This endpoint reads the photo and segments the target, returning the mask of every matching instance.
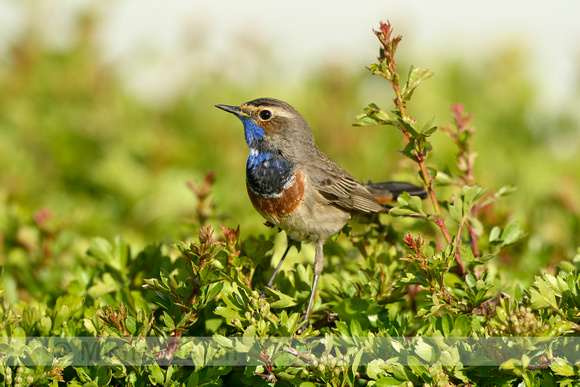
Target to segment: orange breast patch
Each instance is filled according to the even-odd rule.
[[[293,212],[303,201],[305,190],[305,176],[299,169],[295,175],[294,184],[281,192],[279,196],[270,198],[264,198],[254,194],[247,184],[248,195],[253,205],[260,214],[267,218],[271,217],[279,219],[287,216]]]

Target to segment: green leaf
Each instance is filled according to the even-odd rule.
[[[26,332],[31,332],[35,324],[40,321],[41,317],[40,311],[39,311],[38,307],[28,306],[22,311],[22,318],[21,323],[23,327]]]
[[[352,371],[355,372],[357,371],[360,364],[361,359],[364,352],[364,349],[360,349],[356,354],[353,359],[352,366]]]
[[[430,167],[426,167],[428,173],[433,179],[437,178],[437,177],[439,173],[435,168]]]
[[[237,311],[242,312],[245,308],[241,305],[243,305],[243,300],[240,300],[240,297],[238,293],[235,293],[235,289],[230,292],[226,291],[222,293],[222,299],[229,308]],[[236,289],[237,289],[236,283],[234,282],[232,287]]]
[[[412,94],[422,81],[428,79],[433,76],[433,72],[428,71],[428,69],[421,69],[411,66],[409,72],[408,79],[401,92],[403,99],[407,101],[411,99]]]
[[[471,336],[472,328],[471,322],[468,316],[464,315],[459,315],[455,320],[454,324],[454,328],[453,330],[459,333],[460,333],[461,337],[466,337]]]
[[[136,321],[134,317],[130,316],[128,316],[125,320],[125,325],[128,331],[132,334],[134,334],[136,331]]]
[[[514,220],[507,224],[502,232],[497,226],[492,229],[489,236],[490,248],[491,252],[495,253],[500,250],[500,249],[516,243],[525,237],[526,233],[519,228],[519,224],[517,220]]]
[[[227,319],[241,319],[243,318],[240,312],[231,308],[227,307],[219,306],[214,311],[215,315],[221,316]]]
[[[509,185],[508,186],[504,186],[499,189],[496,193],[486,198],[486,199],[482,204],[482,206],[492,203],[498,200],[499,199],[509,195],[517,191],[517,187]]]
[[[407,359],[408,366],[410,367],[412,371],[420,377],[425,380],[429,378],[428,372],[426,367],[421,363],[421,361],[414,356],[409,356]]]
[[[389,215],[396,217],[405,216],[409,216],[414,215],[417,213],[414,211],[406,208],[400,207],[394,207],[389,210]]]
[[[450,314],[443,314],[442,316],[437,318],[436,323],[436,328],[446,337],[447,337],[453,328],[453,319]]]
[[[386,374],[386,370],[384,369],[385,361],[381,359],[374,359],[367,365],[366,372],[370,379],[375,380],[377,380],[381,378],[381,376]]]
[[[572,263],[568,261],[562,261],[558,263],[558,267],[560,271],[569,273],[573,273],[576,269],[576,266]],[[572,289],[574,288],[573,286]]]
[[[512,194],[517,191],[517,187],[516,187],[512,185],[507,185],[509,186],[502,186],[495,195],[495,196],[500,197],[506,196]]]
[[[356,319],[352,319],[350,322],[350,332],[353,337],[362,337],[366,335],[364,334],[360,324]]]
[[[570,290],[567,283],[566,282],[562,277],[549,274],[545,273],[543,277],[550,287],[556,294],[556,295],[560,296],[565,292]]]
[[[191,372],[191,373],[188,379],[187,380],[187,387],[194,387],[198,386],[199,382],[199,376],[197,372]]]
[[[265,292],[277,296],[278,300],[271,303],[269,307],[276,309],[282,309],[292,307],[298,304],[295,298],[288,295],[275,288],[264,288]]]
[[[402,386],[406,386],[407,384],[395,378],[391,377],[385,377],[377,380],[375,386],[378,387],[389,387]]]
[[[110,262],[110,257],[112,253],[113,248],[109,241],[104,238],[98,237],[93,239],[90,247],[87,252],[88,255],[93,257],[100,261],[105,262]]]
[[[419,133],[419,129],[415,123],[411,123],[406,121],[400,117],[397,117],[397,121],[396,121],[399,126],[409,132],[414,139],[419,140],[425,137],[424,135]]]
[[[477,278],[472,274],[467,274],[465,277],[465,281],[468,286],[471,287],[475,287],[477,283]]]
[[[375,104],[371,103],[364,109],[364,113],[356,117],[356,121],[353,125],[358,126],[381,125],[387,124],[390,119],[391,119],[387,113],[382,110]]]
[[[236,341],[236,350],[243,352],[247,352],[257,343],[256,338],[256,327],[253,325],[249,325],[245,330],[242,335],[243,339],[241,341],[239,340]]]
[[[219,282],[208,285],[206,289],[206,296],[204,302],[204,304],[206,304],[215,298],[222,290],[224,286],[224,282]]]
[[[224,336],[218,334],[214,334],[212,337],[218,345],[219,345],[225,348],[232,349],[234,348],[233,342],[231,339]]]
[[[400,207],[395,207],[390,210],[389,214],[393,216],[401,216],[418,215],[422,217],[426,217],[426,215],[423,211],[422,202],[420,198],[416,196],[410,196],[407,192],[403,192],[402,194],[398,196],[397,201],[400,205]]]
[[[424,135],[428,136],[434,133],[438,128],[435,126],[430,126],[433,124],[435,117],[433,116],[429,121],[425,123],[423,127],[420,129],[420,133]]]
[[[243,337],[246,338],[250,338],[252,339],[256,337],[256,327],[252,325],[249,325],[243,333]]]
[[[175,323],[171,315],[170,315],[165,311],[163,311],[164,321],[165,324],[167,329],[170,330],[174,330],[175,328]]]
[[[51,353],[43,346],[39,346],[30,353],[30,357],[33,362],[36,366],[48,366],[52,364],[53,357]]]
[[[490,232],[489,239],[489,243],[494,242],[499,240],[501,234],[501,230],[498,226],[494,226]]]
[[[557,303],[556,296],[557,290],[550,287],[546,281],[542,278],[536,276],[536,280],[534,284],[536,288],[530,288],[531,299],[530,300],[532,307],[540,309],[549,307],[561,314],[564,314],[559,308]]]
[[[102,277],[95,280],[95,284],[89,288],[87,292],[89,296],[96,299],[101,297],[106,294],[111,293],[116,291],[120,288],[121,284],[116,280],[113,277],[109,272],[105,272]]]
[[[562,358],[556,357],[554,359],[550,365],[550,369],[555,372],[556,375],[565,376],[573,376],[577,373],[575,373],[573,365],[567,361],[568,360]]]
[[[411,196],[409,202],[408,207],[413,210],[417,213],[423,213],[422,204],[422,200],[420,197],[416,196]]]
[[[341,337],[346,338],[346,337],[350,337],[351,335],[347,325],[343,322],[341,321],[337,321],[336,323],[336,327]]]
[[[457,198],[455,201],[449,204],[449,213],[452,219],[458,223],[461,223],[463,219],[464,215],[463,210],[463,202],[461,198]]]
[[[449,212],[452,219],[459,223],[463,222],[464,220],[469,214],[471,210],[476,203],[482,196],[485,193],[486,189],[476,186],[464,186],[462,189],[461,198],[456,198],[453,202],[449,204]]]
[[[422,359],[427,363],[431,364],[437,361],[441,353],[438,347],[430,344],[423,338],[419,337],[416,342],[413,346],[413,351]]]
[[[572,260],[572,261],[576,267],[580,269],[580,248],[578,248],[577,251],[577,253]]]
[[[360,334],[355,335],[352,330],[352,321],[356,320],[359,328],[368,329],[370,322],[367,314],[369,306],[369,302],[367,300],[357,297],[352,297],[344,300],[337,304],[335,308],[335,311],[339,316],[341,320],[347,323],[351,322],[351,334],[354,336],[359,336]]]
[[[404,381],[416,379],[416,377],[413,373],[409,371],[409,368],[399,364],[397,364],[389,368],[389,372],[393,374],[393,375],[397,380]]]
[[[87,253],[98,261],[105,263],[107,266],[124,275],[127,261],[130,255],[129,247],[125,241],[119,237],[115,237],[113,245],[104,238],[97,237],[92,240],[92,243]]]
[[[398,151],[400,152],[407,157],[416,162],[418,161],[418,159],[414,152],[415,148],[416,142],[414,138],[412,138],[407,144],[404,149]]]
[[[464,186],[462,189],[463,204],[464,202],[463,213],[467,215],[478,200],[479,200],[486,191],[486,189],[478,186]]]
[[[445,185],[449,185],[454,184],[454,179],[449,173],[442,171],[436,171],[436,183],[440,186]]]
[[[150,370],[148,377],[152,384],[156,385],[160,385],[164,384],[164,377],[163,372],[159,366],[158,364],[154,364],[150,366],[149,367],[149,372]]]
[[[520,229],[518,220],[514,220],[509,223],[504,229],[501,236],[503,240],[503,246],[507,246],[515,243],[523,238],[527,234]]]
[[[411,199],[410,193],[404,192],[397,197],[397,202],[402,206],[408,206]]]

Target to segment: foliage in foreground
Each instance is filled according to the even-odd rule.
[[[427,164],[433,148],[430,137],[439,132],[432,122],[420,124],[408,114],[407,106],[420,83],[433,74],[412,66],[405,81],[401,81],[394,56],[401,37],[392,37],[391,26],[382,23],[377,35],[382,45],[378,63],[368,66],[372,73],[385,77],[395,92],[393,111],[388,112],[371,103],[357,119],[359,125],[390,125],[400,130],[405,138],[402,153],[417,166],[418,176],[430,193],[427,204],[403,194],[391,217],[362,219],[344,230],[345,235],[325,246],[328,262],[315,303],[311,328],[299,334],[300,320],[310,290],[311,266],[298,264],[278,276],[275,289],[267,289],[264,299],[259,295],[270,273],[274,235],[240,239],[239,229],[211,230],[207,199],[213,179],[209,174],[201,187],[193,187],[200,203],[197,219],[198,236],[194,241],[151,245],[136,253],[122,240],[94,239],[75,272],[60,271],[68,284],[65,294],[56,297],[58,286],[43,279],[65,263],[52,258],[63,242],[62,231],[47,212],[37,212],[30,223],[14,206],[4,208],[2,237],[3,257],[10,265],[5,292],[17,292],[19,284],[26,284],[29,301],[15,307],[2,303],[0,321],[0,345],[13,351],[11,357],[1,359],[0,376],[6,385],[55,384],[61,380],[76,385],[219,385],[231,381],[262,386],[277,381],[290,385],[470,385],[573,385],[580,382],[578,367],[563,356],[580,352],[575,343],[580,315],[580,254],[537,277],[531,286],[506,283],[499,257],[526,236],[516,221],[507,221],[495,203],[514,190],[509,186],[492,193],[476,184],[472,144],[474,127],[461,105],[452,106],[452,122],[441,128],[456,145],[456,165],[443,170]],[[117,338],[139,361],[124,365],[108,347],[101,348],[97,358],[108,366],[73,366],[74,359],[42,340],[22,341],[26,337],[88,337]],[[479,341],[465,341],[459,349],[445,338],[527,337],[565,338],[546,350],[530,348],[523,352],[507,350],[495,352],[495,367],[476,367],[463,362],[466,354],[485,355]],[[237,367],[229,365],[201,367],[235,350],[252,365]],[[215,348],[193,343],[181,346],[175,344],[188,337],[213,337]],[[322,348],[308,353],[307,339],[323,337]],[[293,346],[271,344],[270,337],[293,337]],[[375,338],[391,339],[391,351],[371,345]],[[159,337],[154,352],[138,337]]]

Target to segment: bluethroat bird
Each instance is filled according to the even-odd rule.
[[[305,315],[305,323],[308,323],[319,278],[323,269],[323,246],[325,242],[339,232],[354,214],[388,212],[388,204],[403,192],[426,198],[426,192],[421,188],[409,183],[391,182],[372,184],[361,184],[333,161],[317,147],[309,126],[303,116],[288,103],[273,98],[259,98],[237,106],[215,105],[220,109],[233,114],[243,122],[245,140],[250,149],[246,167],[246,184],[249,197],[256,210],[268,221],[286,232],[288,245],[267,286],[271,287],[275,277],[290,248],[294,245],[298,247],[302,241],[315,243],[314,275],[311,293]]]

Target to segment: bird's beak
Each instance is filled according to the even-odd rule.
[[[248,117],[248,114],[241,110],[238,106],[234,106],[218,104],[219,105],[214,105],[218,108],[235,115],[238,116]]]

